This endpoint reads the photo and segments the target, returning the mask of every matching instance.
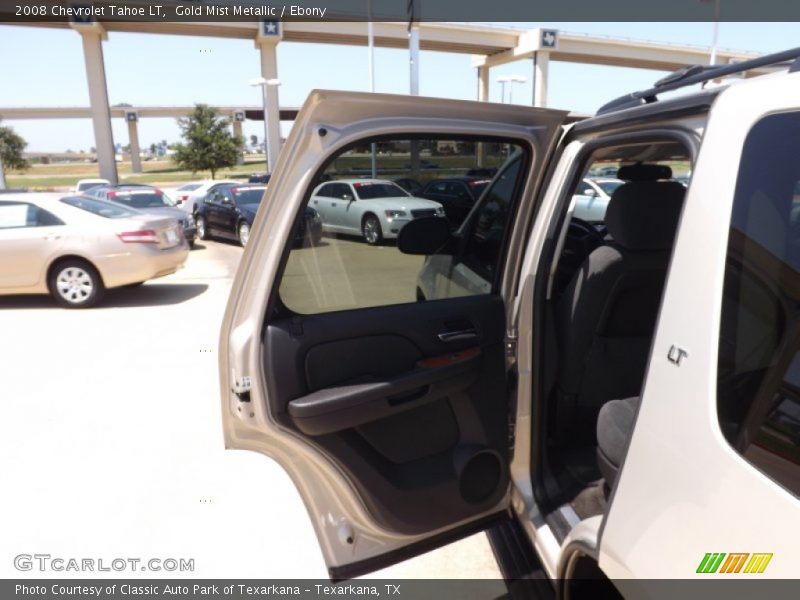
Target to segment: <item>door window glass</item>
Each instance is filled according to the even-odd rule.
[[[4,202],[0,202],[0,229],[5,229],[48,226],[63,225],[63,222],[51,213],[31,204],[26,203]]]
[[[373,167],[372,143],[354,147],[335,157],[309,189],[314,190],[324,181],[333,181],[319,189],[298,216],[292,248],[281,280],[280,297],[283,304],[294,313],[310,314],[493,292],[519,191],[530,160],[527,151],[512,143],[476,140],[400,140],[376,142]],[[440,252],[427,257],[400,253],[395,243],[401,230],[412,221],[424,218],[442,219],[452,238]],[[456,197],[436,196],[435,200],[405,191],[396,181],[414,181],[420,189],[448,188],[469,198],[465,184],[451,181],[478,167],[495,169],[498,173],[479,208]],[[338,199],[355,194],[356,202],[334,202],[325,199],[327,193]]]
[[[722,431],[730,444],[752,464],[795,494],[800,496],[800,226],[796,191],[800,177],[800,112],[766,116],[751,129],[743,149],[730,226],[722,308],[718,368],[718,415]]]

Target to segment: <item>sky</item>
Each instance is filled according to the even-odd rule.
[[[261,106],[260,91],[247,83],[260,75],[259,55],[252,41],[112,32],[103,46],[110,104],[127,103],[134,105],[190,105],[200,102],[207,104]],[[0,106],[89,106],[80,35],[71,30],[0,25]],[[282,106],[300,106],[312,88],[368,91],[368,57],[366,47],[282,42],[278,48],[279,99]],[[548,106],[590,114],[605,102],[631,91],[648,87],[664,73],[649,70],[550,62]],[[712,23],[569,23],[494,23],[515,28],[552,27],[563,31],[709,47],[712,39]],[[476,100],[478,80],[469,55],[422,51],[420,59],[420,95]],[[6,122],[28,141],[28,151],[89,150],[94,144],[90,120],[64,119],[60,120],[15,120]],[[773,52],[796,46],[799,23],[720,23],[718,47],[759,52]],[[409,89],[408,50],[375,48],[376,92],[407,93]],[[492,69],[491,100],[500,102],[500,85],[494,80],[501,75],[523,75],[528,83],[513,85],[513,103],[531,105],[532,60],[524,60]],[[139,123],[140,144],[144,148],[165,138],[170,143],[180,139],[175,119],[142,119]],[[127,128],[122,119],[112,119],[115,143],[128,144]],[[262,122],[245,122],[244,133],[263,139]],[[282,123],[282,132],[286,136],[292,124]]]

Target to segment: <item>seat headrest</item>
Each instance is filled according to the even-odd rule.
[[[682,184],[674,181],[634,181],[623,184],[615,190],[609,202],[605,218],[606,227],[616,243],[625,248],[635,250],[658,250],[671,248],[676,231],[686,189]]]
[[[617,178],[627,181],[644,181],[667,180],[672,178],[672,169],[667,165],[636,163],[637,164],[623,166],[618,169],[617,174]]]

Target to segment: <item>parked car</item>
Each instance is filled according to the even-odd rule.
[[[159,189],[148,185],[127,184],[112,186],[101,186],[90,189],[88,195],[103,200],[110,200],[147,213],[172,217],[180,222],[184,230],[184,235],[190,247],[194,247],[196,232],[194,219],[176,206],[173,200]]]
[[[589,222],[600,222],[604,220],[607,206],[612,194],[625,181],[611,178],[584,178],[575,193],[575,204],[573,216]]]
[[[403,177],[392,180],[406,191],[413,195],[419,196],[422,191],[424,187],[420,182],[415,179],[407,177]]]
[[[78,193],[84,193],[93,188],[106,185],[110,185],[110,183],[107,179],[97,178],[92,179],[83,179],[79,180],[76,184],[71,190],[71,192]]]
[[[248,178],[248,183],[261,184],[265,184],[269,183],[270,178],[272,174],[266,173],[259,173],[253,174]]]
[[[601,177],[616,178],[619,167],[617,166],[601,166],[593,169],[589,174],[593,177]]]
[[[415,197],[393,182],[379,179],[344,179],[322,183],[317,186],[312,193],[309,205],[318,212],[322,220],[322,227],[324,232],[360,235],[369,245],[379,245],[383,240],[396,238],[402,227],[413,219],[433,216],[444,217],[444,210],[438,202]]]
[[[486,178],[491,179],[496,175],[498,171],[498,167],[475,167],[469,169],[466,174],[469,177],[473,177]]]
[[[420,196],[439,202],[444,208],[447,217],[453,227],[457,227],[461,224],[491,180],[484,177],[476,177],[461,176],[455,177],[438,179],[428,182]]]
[[[245,255],[234,279],[220,337],[219,386],[225,447],[269,455],[289,473],[310,516],[331,579],[353,578],[485,529],[504,578],[541,582],[543,597],[588,598],[723,597],[727,592],[710,582],[722,580],[737,588],[765,578],[796,579],[800,515],[800,239],[793,200],[800,172],[800,48],[731,65],[680,70],[648,89],[625,95],[601,107],[596,116],[572,123],[567,111],[443,99],[339,92],[312,92],[294,126],[273,183],[284,195],[254,232],[259,245]],[[455,232],[438,219],[414,219],[401,230],[396,248],[370,251],[369,261],[335,246],[315,249],[317,261],[292,260],[290,228],[313,192],[308,176],[338,158],[335,149],[363,146],[378,135],[384,140],[429,139],[454,130],[474,144],[487,140],[487,130],[517,148]],[[568,216],[572,199],[590,166],[606,162],[631,166],[609,200],[602,232]],[[415,299],[412,263],[440,258],[448,262],[432,295]],[[676,160],[692,166],[690,187],[657,175]],[[694,91],[688,87],[751,69],[770,69],[769,75],[732,79]],[[567,249],[578,258],[564,289],[553,286]],[[664,579],[694,580],[702,586],[665,588]],[[466,273],[485,282],[478,290],[462,285]],[[242,496],[244,506],[264,499]]]
[[[267,186],[236,183],[220,183],[213,186],[199,205],[195,217],[198,230],[198,236],[202,239],[209,239],[213,237],[219,237],[236,240],[244,247],[249,241],[250,230]],[[317,212],[309,207],[304,213],[304,217],[299,224],[295,236],[295,243],[305,245],[319,244],[322,234],[322,224]]]
[[[184,264],[189,250],[179,223],[173,218],[142,213],[120,204],[82,196],[34,193],[5,196],[0,200],[0,294],[50,294],[60,305],[70,308],[87,308],[100,302],[106,289],[137,285],[148,280],[173,273]]]
[[[196,204],[204,198],[208,191],[213,185],[221,183],[229,183],[234,184],[239,182],[232,180],[204,180],[202,181],[190,182],[179,187],[172,191],[171,195],[174,199],[178,207],[185,212],[193,215],[196,211]]]

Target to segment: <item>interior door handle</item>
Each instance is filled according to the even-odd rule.
[[[444,342],[451,342],[469,340],[477,338],[477,331],[474,329],[465,329],[463,330],[443,332],[438,334],[439,339]]]

